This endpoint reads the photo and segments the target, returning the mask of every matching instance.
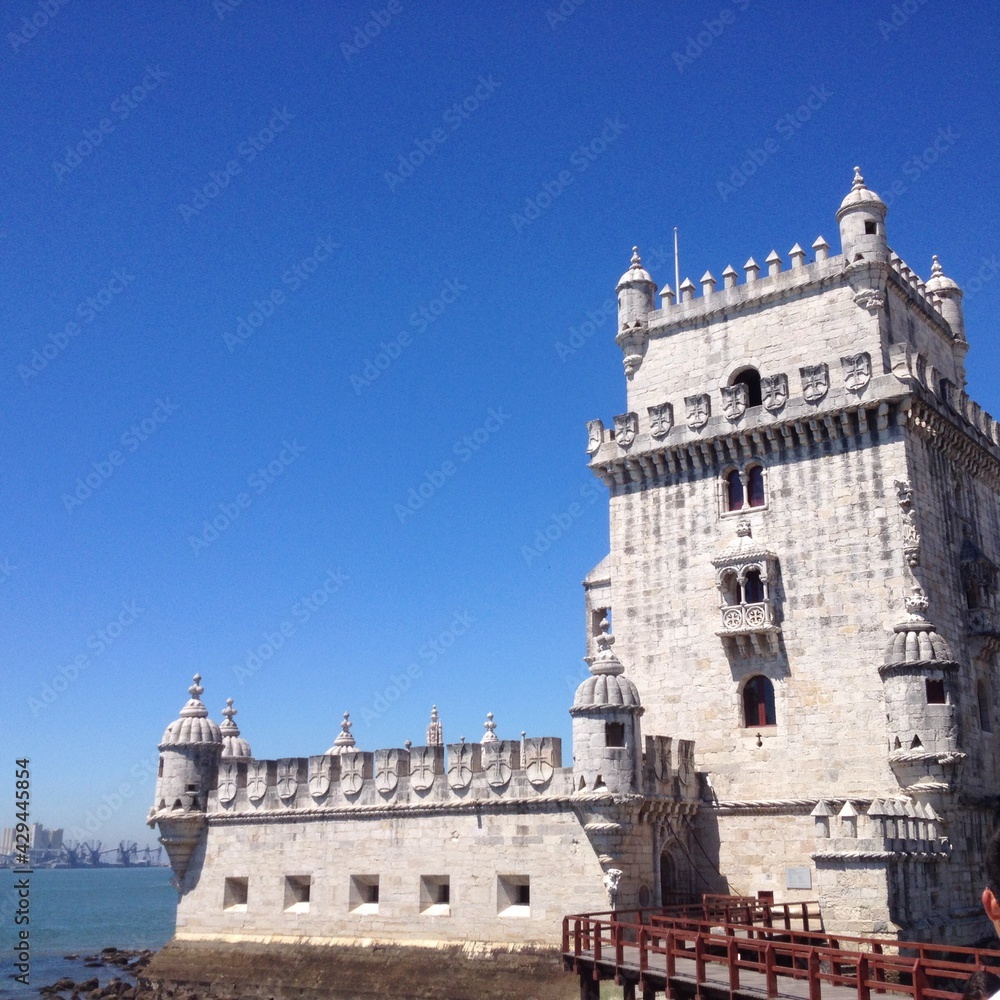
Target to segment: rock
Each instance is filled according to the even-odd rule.
[[[75,988],[74,980],[68,977],[63,977],[46,989],[55,992],[62,992],[76,989]]]
[[[94,977],[84,982],[75,984],[75,989],[82,993],[95,990],[99,987],[99,981],[97,977]]]
[[[64,956],[63,955],[64,960],[71,961],[75,961],[79,959],[79,954],[69,954]]]

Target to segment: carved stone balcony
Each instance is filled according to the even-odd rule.
[[[776,622],[775,610],[770,600],[729,605],[721,607],[722,627],[717,633],[721,638],[733,640],[738,650],[746,656],[752,649],[762,653],[774,648],[780,627]]]
[[[976,608],[968,610],[969,633],[975,636],[996,637],[1000,638],[1000,612],[992,608]]]

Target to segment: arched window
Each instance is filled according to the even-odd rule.
[[[759,465],[754,465],[747,470],[747,502],[750,507],[762,507],[765,503],[765,498],[763,468]]]
[[[738,470],[733,470],[726,476],[727,494],[727,510],[732,511],[737,511],[743,509],[744,503],[744,488],[742,479]]]
[[[744,726],[750,728],[776,725],[774,694],[774,689],[770,680],[762,675],[755,675],[747,680],[743,690],[743,704]]]
[[[726,606],[736,606],[741,603],[740,588],[737,576],[735,572],[727,572],[723,578],[722,585],[723,600]]]
[[[761,406],[762,402],[761,381],[759,372],[755,369],[751,367],[743,370],[732,379],[732,384],[736,384],[741,383],[747,385],[748,398],[747,407]]]
[[[744,584],[745,602],[748,604],[763,602],[765,598],[764,593],[764,588],[761,576],[760,571],[756,569],[751,569],[746,574]]]
[[[983,732],[992,733],[992,727],[989,703],[989,696],[987,686],[981,679],[977,684],[977,695],[980,725]]]

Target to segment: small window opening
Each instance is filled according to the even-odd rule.
[[[420,882],[420,912],[432,916],[450,916],[450,878],[446,876],[432,875],[430,876],[422,876]]]
[[[747,604],[756,603],[764,602],[764,587],[759,570],[753,569],[747,572],[744,584],[745,599]]]
[[[746,682],[743,691],[744,726],[748,728],[771,726],[776,725],[776,720],[773,685],[769,679],[762,675],[755,675]]]
[[[901,742],[898,736],[897,736],[894,741],[893,749],[897,750],[901,749]]]
[[[987,685],[982,681],[977,682],[977,695],[980,725],[983,732],[992,733],[992,728]]]
[[[223,909],[229,911],[241,912],[246,910],[248,899],[248,877],[234,877],[224,879],[224,892]]]
[[[748,470],[747,483],[748,505],[751,507],[760,507],[764,506],[765,500],[763,470],[761,466],[755,465]]]
[[[742,480],[738,471],[733,469],[726,477],[727,489],[727,509],[730,511],[737,511],[743,509],[744,503],[744,489]]]
[[[865,235],[876,235],[877,231],[877,227],[875,221],[865,221]]]
[[[943,679],[927,679],[925,683],[926,691],[926,699],[928,704],[946,704],[945,688]]]
[[[311,891],[311,876],[286,876],[285,880],[284,903],[284,912],[297,913],[304,913],[309,911],[309,907]]]
[[[189,793],[197,793],[198,789],[198,784],[186,784],[186,791]]]
[[[162,757],[161,757],[158,764],[158,777],[162,777],[164,770],[164,761]]]
[[[349,906],[352,912],[360,914],[373,914],[378,912],[379,904],[379,875],[356,875],[351,877],[349,892]]]
[[[517,890],[517,905],[526,906],[530,906],[530,885],[526,883],[518,885]]]
[[[530,916],[530,877],[526,875],[500,875],[497,880],[497,895],[498,915],[511,917]]]
[[[606,741],[605,743],[606,747],[625,747],[625,728],[624,723],[618,722],[608,722],[605,726]]]
[[[730,572],[725,575],[723,582],[723,595],[726,606],[735,606],[741,603],[739,583],[735,573]]]
[[[741,372],[732,380],[732,384],[746,384],[748,393],[748,407],[760,406],[762,402],[761,380],[759,372],[753,368],[747,368]]]
[[[981,598],[980,588],[975,581],[970,581],[965,590],[966,601],[968,609],[977,609],[983,606]]]
[[[912,740],[910,745],[910,749],[916,749],[922,747],[922,743],[917,735],[915,734]]]

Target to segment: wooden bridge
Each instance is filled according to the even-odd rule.
[[[613,980],[623,987],[625,1000],[652,1000],[661,994],[670,1000],[768,1000],[869,1000],[907,998],[914,1000],[960,1000],[967,978],[978,970],[1000,975],[1000,951],[827,934],[823,931],[818,903],[775,904],[744,897],[705,896],[699,905],[583,914],[564,917],[562,948],[565,967],[580,977],[580,1000],[599,1000],[601,980]]]

